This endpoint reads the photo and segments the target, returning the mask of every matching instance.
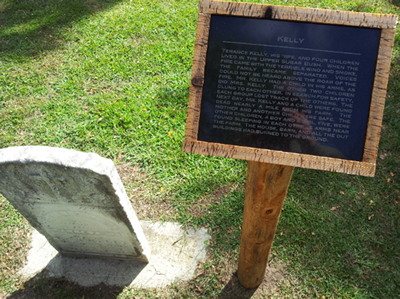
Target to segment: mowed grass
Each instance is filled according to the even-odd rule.
[[[272,250],[271,266],[284,265],[283,279],[273,287],[245,292],[237,283],[233,272],[237,266],[246,174],[246,162],[242,161],[182,153],[181,148],[184,135],[197,17],[197,1],[129,1],[0,0],[0,148],[21,145],[48,145],[97,153],[134,169],[140,179],[125,180],[126,188],[137,208],[140,219],[175,221],[185,225],[208,227],[213,237],[209,245],[209,259],[198,268],[195,279],[158,290],[147,290],[124,288],[83,288],[64,281],[37,277],[26,282],[16,273],[23,264],[29,226],[4,198],[0,198],[0,266],[0,292],[16,296],[26,294],[34,298],[189,298],[266,298],[395,298],[400,296],[399,216],[400,208],[400,122],[399,118],[400,80],[400,35],[397,29],[376,177],[368,178],[297,168],[292,179]],[[399,1],[296,1],[268,1],[274,4],[381,13],[400,14]]]

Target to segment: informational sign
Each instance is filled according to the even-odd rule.
[[[389,16],[287,7],[211,1],[201,1],[200,6],[186,135],[183,151],[235,158],[254,161],[372,176],[374,175],[390,61],[390,56],[393,43],[395,20],[394,16]]]
[[[202,99],[198,139],[202,141],[269,149],[361,161],[362,159],[380,36],[380,30],[373,28],[362,28],[331,25],[213,15],[211,21]]]

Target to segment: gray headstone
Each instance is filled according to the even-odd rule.
[[[141,227],[123,186],[113,162],[96,154],[80,152],[66,149],[40,146],[23,146],[0,149],[0,193],[11,202],[14,207],[42,234],[47,238],[50,244],[64,256],[119,259],[141,261],[147,262],[150,250]]]

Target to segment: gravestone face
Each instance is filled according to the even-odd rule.
[[[40,146],[22,146],[0,149],[0,193],[11,202],[16,209],[41,233],[47,238],[50,244],[65,256],[77,257],[106,258],[141,261],[148,262],[149,248],[141,227],[112,161],[91,153],[84,153],[72,150]]]

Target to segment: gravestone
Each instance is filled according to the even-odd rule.
[[[0,149],[0,193],[11,202],[14,207],[38,230],[61,255],[78,258],[98,258],[115,259],[148,262],[150,250],[139,222],[126,193],[113,162],[96,154],[79,152],[74,150],[41,146],[23,146]]]

